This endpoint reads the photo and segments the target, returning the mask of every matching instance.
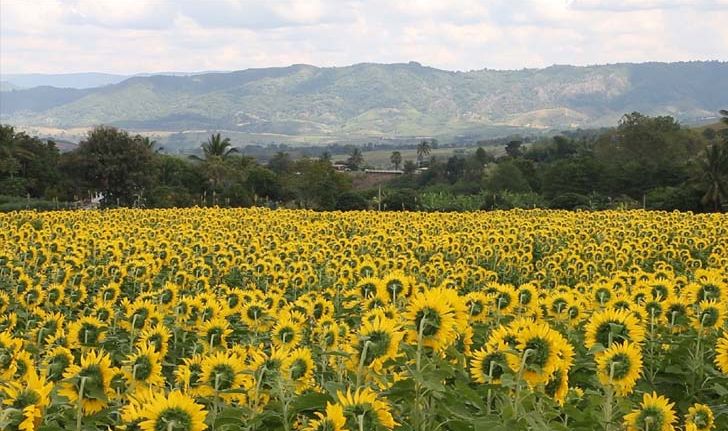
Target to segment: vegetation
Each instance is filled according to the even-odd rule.
[[[41,126],[51,124],[64,128],[107,124],[130,129],[155,131],[228,130],[240,133],[238,141],[269,142],[271,134],[306,143],[315,142],[321,138],[345,140],[353,136],[500,136],[533,128],[569,129],[575,124],[583,128],[612,125],[624,112],[637,110],[653,116],[670,107],[681,120],[703,119],[705,114],[728,106],[728,63],[720,62],[619,64],[583,67],[562,66],[508,71],[484,70],[465,72],[453,72],[410,64],[360,64],[346,67],[320,68],[307,65],[182,76],[133,77],[117,84],[93,89],[39,87],[3,93],[3,102],[0,106],[0,122]]]
[[[405,160],[401,151],[388,153],[391,166],[404,172],[390,182],[356,182],[356,172],[369,166],[360,147],[351,148],[345,164],[350,172],[336,172],[327,152],[316,158],[295,158],[281,150],[264,165],[244,154],[219,132],[200,145],[201,155],[183,158],[159,153],[155,142],[112,127],[96,127],[75,150],[61,154],[53,142],[30,137],[4,125],[0,130],[0,194],[51,201],[79,201],[102,193],[104,206],[182,207],[187,206],[282,206],[323,210],[380,208],[391,210],[414,209],[441,211],[546,207],[562,209],[644,208],[669,210],[722,211],[728,200],[728,129],[693,129],[682,127],[672,117],[650,117],[635,112],[624,116],[614,129],[569,133],[529,142],[510,138],[500,156],[483,148],[446,157],[434,152],[438,145],[437,140],[423,140],[408,154],[415,159]]]
[[[228,431],[459,431],[463,430],[564,431],[715,431],[728,429],[728,278],[728,216],[638,211],[571,212],[561,211],[503,211],[448,214],[352,212],[347,214],[289,210],[196,208],[189,209],[38,212],[26,211],[0,215],[0,429],[30,431],[93,430]]]

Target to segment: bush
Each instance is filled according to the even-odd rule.
[[[558,196],[551,200],[549,206],[554,209],[565,209],[569,210],[580,209],[589,209],[591,205],[588,197],[584,195],[576,193],[565,193]]]
[[[417,197],[416,192],[412,189],[400,189],[391,191],[384,198],[382,203],[384,209],[396,211],[403,210],[415,210],[417,206]]]
[[[338,210],[344,211],[355,210],[363,210],[368,209],[369,205],[368,201],[363,194],[356,192],[345,192],[338,196],[335,207]]]

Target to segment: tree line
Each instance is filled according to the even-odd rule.
[[[503,154],[497,155],[480,147],[471,154],[457,154],[447,158],[433,156],[430,151],[438,142],[425,140],[416,146],[416,160],[403,160],[401,151],[393,151],[390,158],[392,167],[404,173],[380,188],[353,189],[351,172],[337,172],[328,153],[316,158],[305,157],[294,160],[286,151],[279,151],[264,165],[234,147],[228,138],[215,134],[202,144],[200,156],[183,157],[163,154],[155,141],[114,127],[102,126],[94,128],[75,150],[61,153],[53,141],[30,136],[7,125],[0,125],[0,195],[24,197],[65,202],[81,201],[101,193],[103,206],[175,207],[198,206],[281,206],[322,210],[384,209],[460,210],[543,207],[573,209],[589,209],[641,207],[666,210],[719,211],[728,200],[728,131],[705,128],[701,131],[683,127],[670,116],[653,117],[632,113],[623,117],[615,128],[602,130],[597,133],[568,133],[527,143],[517,140],[508,141]],[[354,148],[346,161],[351,171],[361,170],[366,164],[362,150]],[[723,123],[728,124],[728,112],[721,111]]]

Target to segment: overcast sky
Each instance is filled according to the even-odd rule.
[[[0,0],[0,73],[61,73],[94,71],[125,74],[141,72],[227,70],[305,63],[322,66],[339,66],[362,62],[388,63],[413,61],[448,70],[513,69],[561,64],[597,64],[623,62],[699,60],[728,60],[728,0],[311,0]]]

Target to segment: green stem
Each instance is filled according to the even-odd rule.
[[[80,385],[77,404],[76,431],[81,431],[81,429],[83,414],[82,410],[83,404],[83,400],[85,384],[87,377],[80,377]]]

